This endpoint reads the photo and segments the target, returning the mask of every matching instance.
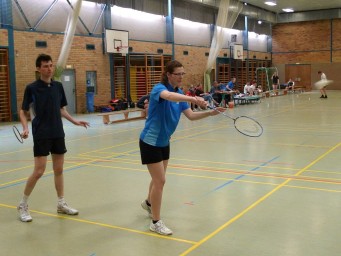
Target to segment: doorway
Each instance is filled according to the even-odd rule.
[[[291,77],[295,83],[295,88],[302,88],[306,91],[311,91],[312,87],[311,86],[311,65],[309,64],[287,64],[285,67],[285,82],[287,82]]]
[[[61,79],[66,96],[67,102],[68,103],[67,107],[67,111],[71,114],[75,114],[76,112],[76,99],[75,74],[75,70],[71,69],[65,69],[62,74]]]

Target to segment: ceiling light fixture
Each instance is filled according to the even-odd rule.
[[[272,1],[268,1],[264,3],[267,5],[272,6],[276,6],[277,5],[276,2]]]
[[[281,9],[285,12],[294,12],[294,10],[290,8]]]

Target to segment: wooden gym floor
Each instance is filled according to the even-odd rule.
[[[0,148],[0,254],[8,256],[15,255],[53,256],[66,255],[88,256],[127,255],[218,255],[245,256],[339,256],[341,252],[341,170],[340,165],[341,143],[341,91],[329,91],[328,99],[319,99],[319,92],[314,92],[265,98],[259,103],[237,106],[226,113],[233,115],[249,115],[260,121],[265,129],[261,138],[248,138],[236,132],[230,120],[220,115],[195,122],[190,121],[183,117],[171,141],[171,154],[163,200],[162,218],[175,234],[169,237],[160,236],[149,231],[149,218],[139,204],[145,199],[150,178],[145,166],[141,166],[138,145],[138,136],[144,124],[143,120],[104,125],[101,118],[95,114],[76,116],[92,122],[88,131],[64,121],[68,150],[65,163],[65,189],[67,202],[80,211],[80,215],[72,217],[56,214],[56,198],[50,160],[45,175],[38,183],[28,202],[34,222],[24,224],[18,220],[16,206],[21,198],[26,180],[33,168],[32,137],[22,144],[18,143],[12,132],[12,125],[17,123],[0,123]]]

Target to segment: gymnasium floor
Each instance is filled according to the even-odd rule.
[[[340,165],[341,143],[341,91],[329,91],[329,99],[319,99],[319,93],[315,92],[265,98],[260,103],[238,106],[227,111],[232,115],[250,115],[260,121],[264,128],[264,134],[259,138],[245,137],[236,132],[230,120],[220,115],[193,122],[183,117],[171,141],[171,157],[164,194],[162,212],[163,220],[175,233],[166,238],[149,231],[149,218],[139,204],[145,199],[150,178],[145,166],[140,163],[138,140],[144,121],[134,121],[109,125],[102,124],[101,117],[94,115],[80,115],[76,117],[92,122],[88,131],[64,121],[68,150],[65,163],[65,189],[67,202],[80,211],[80,215],[74,217],[56,214],[56,198],[50,161],[44,177],[38,183],[29,201],[33,223],[23,223],[18,220],[16,207],[22,196],[25,182],[32,169],[33,162],[31,137],[22,144],[18,143],[12,132],[12,123],[0,123],[0,223],[0,255],[10,256],[15,255],[53,256],[66,255],[90,256],[125,255],[201,255],[262,256],[341,256],[341,169]]]

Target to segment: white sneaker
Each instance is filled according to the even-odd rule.
[[[79,211],[68,206],[66,202],[63,203],[58,203],[57,208],[57,212],[60,213],[70,215],[78,215]]]
[[[162,220],[160,220],[156,223],[154,225],[152,220],[150,226],[150,230],[159,234],[164,235],[172,235],[172,230],[171,230],[165,226],[165,225]]]
[[[147,205],[146,200],[143,200],[141,204],[142,208],[148,212],[149,217],[152,217],[151,207]]]
[[[17,208],[19,215],[20,220],[23,222],[31,222],[32,220],[32,218],[30,214],[28,209],[28,205],[26,204],[20,204]]]

